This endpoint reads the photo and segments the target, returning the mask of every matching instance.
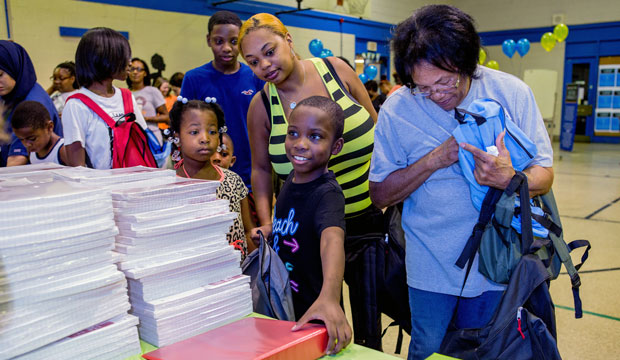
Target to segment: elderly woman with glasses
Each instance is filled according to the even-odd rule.
[[[475,160],[475,177],[479,184],[505,189],[515,172],[503,141],[503,133],[495,140],[500,155],[494,156],[464,143],[458,144],[451,133],[459,124],[455,116],[455,108],[466,108],[473,100],[487,98],[498,101],[509,116],[537,146],[539,153],[526,171],[531,196],[549,191],[553,180],[552,150],[547,132],[530,88],[516,77],[478,65],[480,40],[471,17],[455,7],[444,5],[432,5],[421,8],[397,26],[392,42],[396,69],[406,85],[396,91],[382,106],[375,132],[375,144],[369,176],[371,200],[381,208],[404,201],[402,223],[406,238],[406,261],[412,324],[409,359],[422,359],[438,351],[457,304],[456,326],[463,328],[479,328],[489,321],[502,295],[503,286],[492,282],[479,273],[476,258],[466,284],[462,289],[465,271],[454,266],[478,218],[478,212],[471,203],[469,186],[458,162],[459,146],[473,153]]]

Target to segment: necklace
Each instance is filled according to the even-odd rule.
[[[182,168],[187,178],[191,178],[185,168],[184,164],[182,164]]]
[[[297,102],[295,101],[290,101],[284,94],[280,89],[280,96],[281,94],[288,103],[289,101],[289,106],[291,110],[295,108],[297,104]],[[303,73],[302,90],[305,84],[305,73],[306,75],[304,63],[302,62]]]
[[[218,181],[222,182],[223,181],[225,176],[222,170],[217,166],[213,166],[216,171],[220,177],[220,178]],[[181,165],[185,175],[187,178],[191,178],[186,170],[185,165],[184,163]]]

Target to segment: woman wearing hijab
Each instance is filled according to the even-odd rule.
[[[15,107],[25,100],[37,101],[46,107],[54,124],[54,132],[63,137],[62,126],[55,108],[48,94],[36,81],[35,71],[29,55],[23,47],[16,43],[0,39],[0,97],[4,105],[3,115],[7,132],[11,133],[11,119]],[[11,134],[10,144],[2,144],[0,155],[0,167],[8,166],[23,165],[28,163],[28,153],[18,138]]]

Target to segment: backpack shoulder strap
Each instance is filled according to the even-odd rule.
[[[125,114],[133,113],[133,102],[131,90],[123,88],[120,88],[120,90],[122,95],[124,110]]]
[[[109,128],[113,128],[116,126],[116,122],[94,101],[86,95],[81,93],[77,93],[70,96],[67,100],[74,99],[79,100],[98,115],[101,119],[105,121],[105,122]]]
[[[552,242],[556,253],[566,270],[571,280],[572,290],[574,300],[575,318],[582,318],[582,305],[579,293],[579,289],[581,285],[581,281],[578,271],[588,257],[591,246],[590,242],[586,240],[576,240],[567,244],[564,239],[563,234],[561,231],[559,233],[552,231],[553,227],[549,228],[551,232],[549,236]],[[553,225],[561,223],[555,198],[552,189],[548,193],[539,196],[542,203],[545,209],[550,212],[550,215]],[[575,248],[585,247],[585,250],[581,258],[581,262],[575,266],[570,255]]]

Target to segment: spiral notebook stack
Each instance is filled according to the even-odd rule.
[[[115,264],[120,256],[112,251],[118,230],[115,224],[112,202],[109,192],[78,184],[55,180],[48,176],[31,178],[14,176],[8,182],[0,173],[0,229],[0,341],[0,359],[72,359],[79,358],[102,359],[118,359],[141,353],[135,317],[126,313],[131,306],[128,302],[126,280]]]
[[[172,183],[176,181],[176,172],[173,170],[148,168],[149,167],[137,166],[139,167],[124,168],[103,170],[99,170],[82,167],[64,167],[57,169],[52,169],[51,171],[55,179],[76,182],[91,186],[109,190],[117,190],[133,188],[146,188],[164,184]]]
[[[238,214],[229,212],[229,201],[216,199],[215,194],[220,182],[177,178],[174,182],[148,187],[112,189],[115,218],[119,233],[116,239],[116,251],[123,255],[119,267],[125,274],[128,280],[130,301],[132,305],[132,313],[140,318],[139,332],[142,339],[156,346],[164,346],[190,337],[248,314],[252,311],[251,291],[248,278],[240,274],[240,253],[227,243],[226,234]]]

